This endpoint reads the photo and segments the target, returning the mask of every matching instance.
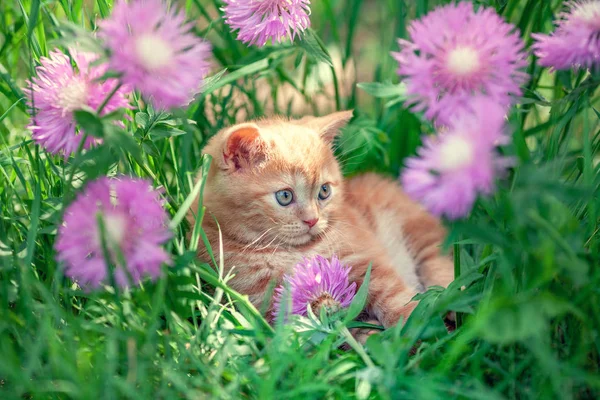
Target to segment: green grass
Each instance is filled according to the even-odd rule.
[[[196,171],[210,161],[200,156],[205,140],[241,115],[300,114],[354,108],[357,117],[340,140],[339,155],[348,176],[369,169],[396,176],[404,158],[418,147],[420,134],[433,129],[394,101],[398,92],[395,63],[389,55],[410,20],[445,2],[433,0],[398,1],[326,0],[313,2],[312,29],[305,41],[258,49],[241,45],[217,16],[220,3],[203,0],[180,1],[189,18],[198,20],[197,33],[214,43],[214,78],[188,110],[170,117],[150,110],[134,111],[124,131],[107,134],[103,146],[68,160],[51,156],[32,143],[26,128],[29,116],[21,90],[40,56],[72,39],[74,30],[65,29],[65,22],[92,30],[98,19],[111,13],[108,0],[13,0],[0,2],[0,398],[261,398],[368,398],[591,399],[600,397],[600,265],[598,225],[599,76],[578,72],[550,73],[531,60],[528,72],[532,75],[522,102],[509,116],[514,142],[505,151],[519,160],[493,197],[479,200],[470,218],[449,225],[448,245],[455,246],[457,281],[446,290],[429,290],[406,325],[372,337],[364,350],[340,350],[345,330],[344,325],[310,322],[301,327],[281,325],[271,328],[244,297],[228,288],[219,265],[201,264],[194,256],[203,234],[198,226],[188,226],[182,219],[194,199],[201,196],[203,181],[195,182]],[[62,211],[85,181],[116,172],[149,178],[165,191],[175,237],[168,246],[176,261],[161,280],[127,292],[82,292],[63,276],[52,247]],[[477,1],[495,8],[528,38],[531,32],[549,31],[563,1],[515,0]],[[447,335],[440,316],[447,309],[458,311],[458,330]],[[283,99],[282,88],[295,95],[292,104]],[[332,75],[331,59],[338,68]]]

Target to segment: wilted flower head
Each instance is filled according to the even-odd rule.
[[[172,237],[168,227],[168,217],[163,207],[159,192],[152,189],[150,182],[126,177],[111,179],[104,177],[90,183],[66,209],[63,223],[60,227],[56,244],[57,260],[63,262],[66,267],[65,274],[86,288],[96,288],[103,284],[110,284],[108,267],[104,256],[99,218],[103,221],[104,240],[112,263],[116,266],[115,279],[120,287],[128,286],[130,275],[132,284],[138,284],[144,277],[157,278],[161,273],[161,264],[170,262],[170,257],[160,245]]]
[[[294,274],[284,276],[283,284],[275,289],[273,316],[288,314],[286,300],[288,295],[291,301],[291,314],[296,314],[306,316],[309,304],[313,312],[318,313],[323,306],[331,310],[338,310],[349,306],[356,292],[356,283],[349,284],[349,273],[351,268],[343,265],[335,255],[330,260],[318,255],[309,259],[305,258],[302,262],[295,266]]]
[[[167,7],[161,0],[133,0],[127,3],[123,0],[118,0],[110,18],[100,23],[99,36],[103,38],[110,51],[110,68],[121,73],[123,82],[132,86],[136,89],[157,108],[170,108],[186,106],[200,89],[203,78],[209,69],[210,44],[196,36],[192,31],[193,24],[185,22],[185,15]]]
[[[463,217],[469,213],[478,194],[489,194],[493,191],[495,178],[509,163],[508,159],[498,156],[495,146],[506,143],[507,138],[503,132],[504,126],[504,109],[488,99],[474,99],[473,112],[463,111],[454,117],[446,130],[437,136],[425,138],[423,146],[418,150],[418,156],[409,158],[401,177],[403,188],[410,197],[419,202],[432,213],[439,216],[444,215],[451,219]]]
[[[239,30],[237,39],[245,43],[254,44],[264,46],[269,39],[275,42],[280,42],[286,39],[292,40],[310,26],[310,0],[224,0],[226,6],[222,9],[225,14],[225,22],[234,30]]]
[[[408,29],[410,41],[398,40],[402,51],[392,54],[399,63],[398,74],[403,77],[407,87],[408,104],[413,105],[416,111],[424,111],[427,118],[434,119],[443,124],[448,122],[452,113],[459,109],[469,105],[474,95],[485,95],[502,105],[508,105],[511,101],[510,96],[520,96],[520,87],[527,79],[527,74],[519,70],[526,65],[525,55],[523,51],[524,45],[515,27],[505,22],[490,8],[480,8],[475,12],[472,2],[463,2],[438,8],[419,20],[413,21]]]
[[[533,46],[534,52],[539,59],[540,65],[561,69],[568,69],[572,67],[591,67],[600,65],[600,0],[579,0],[567,2],[567,11],[560,14],[556,31],[549,35],[539,34],[532,34],[536,41]]]
[[[33,116],[29,128],[32,132],[32,138],[49,152],[54,153],[63,153],[66,157],[77,150],[83,137],[83,132],[77,128],[73,115],[73,111],[86,107],[97,109],[118,83],[115,79],[108,79],[100,83],[97,79],[104,75],[107,69],[106,65],[92,65],[99,57],[92,53],[87,53],[70,50],[71,58],[62,52],[56,51],[50,52],[49,57],[41,57],[40,65],[35,68],[37,76],[33,77],[24,90]],[[111,112],[119,108],[128,107],[127,90],[122,86],[111,98],[102,110],[101,115]],[[88,148],[98,140],[91,136],[86,139],[84,148]]]

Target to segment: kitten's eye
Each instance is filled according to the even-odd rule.
[[[329,185],[328,183],[321,186],[320,191],[318,195],[319,199],[324,200],[328,198],[331,194],[331,190],[330,183]]]
[[[290,204],[293,200],[293,192],[290,190],[281,190],[275,193],[275,194],[277,202],[282,206],[286,206]]]

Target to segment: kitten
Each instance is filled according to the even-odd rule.
[[[407,197],[396,182],[374,174],[369,174],[346,180],[342,176],[332,150],[332,144],[341,127],[353,116],[350,110],[318,118],[308,117],[298,120],[271,119],[239,124],[221,131],[210,140],[205,149],[213,158],[204,193],[204,204],[209,212],[202,225],[213,248],[219,249],[219,232],[213,217],[218,221],[222,234],[223,257],[227,272],[233,267],[235,275],[229,283],[235,290],[248,295],[251,302],[260,308],[268,285],[273,280],[279,283],[283,275],[292,272],[294,266],[305,256],[320,255],[330,257],[334,254],[351,267],[351,280],[361,284],[369,264],[373,264],[366,311],[387,328],[407,318],[416,305],[410,298],[430,285],[446,286],[453,280],[453,263],[439,251],[445,232],[440,222]],[[208,262],[206,250],[200,250],[200,257]]]

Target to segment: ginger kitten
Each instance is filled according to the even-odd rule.
[[[361,285],[369,263],[373,264],[366,311],[387,328],[396,324],[402,317],[407,318],[416,305],[410,298],[430,285],[446,286],[453,280],[453,263],[439,251],[445,232],[439,221],[407,197],[396,182],[373,174],[369,174],[346,180],[342,176],[331,147],[335,137],[352,116],[351,110],[318,118],[308,117],[297,120],[272,119],[239,124],[221,131],[210,140],[205,149],[213,158],[204,193],[204,201],[208,214],[202,224],[213,249],[219,249],[219,231],[211,215],[218,221],[221,230],[226,272],[234,268],[235,277],[228,282],[232,288],[248,296],[258,308],[264,300],[265,292],[271,280],[280,281],[303,257],[319,254],[328,258],[335,254],[345,263],[352,266],[351,279]],[[200,257],[208,262],[207,250],[200,250]],[[193,222],[194,215],[187,216]]]

